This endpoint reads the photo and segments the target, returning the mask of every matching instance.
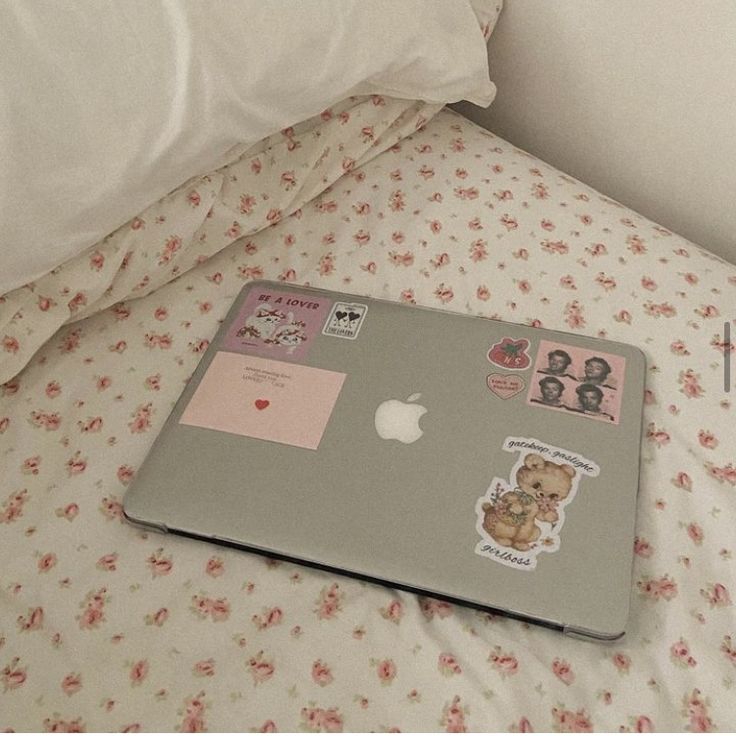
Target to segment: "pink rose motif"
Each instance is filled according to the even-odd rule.
[[[18,352],[20,348],[20,343],[16,338],[6,335],[5,335],[2,341],[2,345],[5,351],[14,354]]]
[[[168,575],[171,571],[173,564],[171,557],[163,557],[163,548],[160,548],[146,560],[152,572],[152,576],[155,577],[163,575]]]
[[[696,314],[704,318],[712,318],[721,315],[717,307],[713,305],[700,305],[702,306],[694,310]]]
[[[79,717],[71,721],[65,721],[59,718],[48,718],[44,719],[44,732],[50,732],[73,733],[80,733],[85,732],[85,725],[80,716]]]
[[[384,608],[380,609],[382,617],[388,620],[398,624],[402,617],[404,612],[402,603],[400,600],[394,599]]]
[[[311,673],[312,678],[315,683],[323,687],[332,683],[334,679],[330,667],[328,666],[318,659],[313,663]]]
[[[501,223],[509,232],[518,228],[518,221],[510,215],[506,214],[499,219]]]
[[[614,665],[621,673],[628,674],[630,668],[631,662],[629,656],[620,652],[613,655],[612,660]]]
[[[116,519],[123,520],[123,507],[121,502],[113,496],[111,498],[103,497],[100,506],[100,510],[108,519],[112,520]]]
[[[562,732],[593,732],[593,727],[592,722],[584,709],[575,712],[555,707],[552,711],[553,718],[555,722],[555,730]]]
[[[711,608],[722,607],[726,607],[732,605],[729,592],[723,584],[719,583],[715,583],[713,584],[708,584],[707,588],[701,589],[700,593],[709,603]]]
[[[656,446],[661,447],[668,444],[671,440],[669,433],[662,429],[658,429],[653,422],[648,425],[646,436],[648,440],[656,445]]]
[[[438,658],[438,669],[440,673],[446,676],[449,676],[462,673],[462,669],[455,657],[455,656],[449,653],[441,653]]]
[[[676,487],[681,488],[689,492],[693,491],[692,490],[692,481],[689,475],[681,470],[672,480],[672,482]]]
[[[38,568],[39,572],[46,572],[55,566],[57,562],[57,556],[53,553],[46,553],[39,559],[38,564]]]
[[[481,301],[487,301],[490,297],[490,290],[485,286],[479,286],[476,291],[476,297]]]
[[[726,482],[732,486],[736,486],[736,466],[730,463],[728,465],[721,467],[716,466],[711,463],[706,463],[705,466],[710,476],[716,479],[721,483]]]
[[[342,600],[344,596],[337,583],[333,583],[329,588],[323,588],[321,592],[320,597],[317,601],[317,608],[314,609],[319,619],[330,619],[335,617],[337,613],[342,610]]]
[[[224,563],[222,559],[218,557],[211,557],[207,562],[205,570],[206,574],[207,574],[213,577],[217,577],[221,576],[224,572]]]
[[[698,433],[699,442],[701,446],[707,449],[715,449],[719,444],[718,440],[712,432],[705,430],[701,429]]]
[[[736,647],[732,641],[731,637],[729,635],[725,635],[720,647],[720,651],[724,653],[727,659],[736,667]]]
[[[392,683],[395,678],[397,673],[397,669],[394,661],[390,659],[388,659],[377,662],[377,675],[382,685],[387,685]]]
[[[103,423],[102,417],[99,416],[95,417],[91,417],[84,421],[79,421],[77,424],[79,428],[82,433],[95,433],[100,431],[102,427]]]
[[[186,699],[185,702],[184,716],[181,724],[178,730],[185,732],[203,732],[207,730],[204,715],[207,706],[202,699],[205,693],[201,691],[197,695]],[[179,714],[183,713],[180,709]]]
[[[102,570],[110,572],[117,570],[116,565],[118,558],[118,553],[111,553],[100,557],[97,563],[97,567]]]
[[[259,630],[267,629],[280,624],[283,618],[283,611],[278,606],[271,609],[265,609],[261,615],[253,614],[252,620]]]
[[[210,658],[210,659],[200,661],[195,664],[193,668],[193,675],[201,677],[211,677],[215,675],[215,660]]]
[[[14,656],[9,665],[6,665],[0,673],[0,680],[3,684],[3,692],[19,688],[26,682],[27,676],[27,669],[19,666],[20,662],[20,658]]]
[[[451,733],[464,733],[468,731],[465,722],[465,708],[460,705],[460,697],[455,695],[451,703],[445,705],[443,709],[441,722],[444,727],[446,732]]]
[[[262,650],[256,656],[250,659],[248,663],[249,669],[255,685],[260,684],[268,680],[273,676],[275,669],[272,661],[264,658]]]
[[[68,474],[70,477],[81,474],[86,470],[87,464],[87,459],[81,457],[81,451],[76,451],[72,457],[67,461],[66,465]]]
[[[420,598],[420,607],[423,614],[427,620],[431,620],[436,616],[443,619],[453,614],[454,610],[452,604],[431,598],[422,597],[424,598]]]
[[[635,732],[639,733],[646,732],[654,732],[655,728],[653,723],[649,717],[643,715],[636,718],[635,728]]]
[[[683,699],[683,707],[682,711],[683,715],[689,719],[689,731],[701,733],[717,730],[717,726],[713,722],[708,713],[710,704],[708,700],[701,697],[701,691],[696,687],[689,696],[685,695]]]
[[[503,652],[499,646],[496,646],[489,656],[488,660],[504,679],[507,676],[517,674],[519,667],[518,659],[510,653]]]
[[[685,641],[681,638],[670,647],[670,653],[672,660],[677,664],[686,667],[693,667],[697,664],[695,659],[691,656],[689,647]]]
[[[169,615],[169,612],[167,608],[162,608],[157,610],[154,614],[147,614],[145,618],[146,623],[150,625],[162,626],[168,619]]]
[[[75,519],[79,512],[79,508],[78,504],[74,503],[69,503],[66,507],[56,510],[56,515],[64,518],[71,522]]]
[[[645,540],[636,537],[634,544],[634,553],[643,558],[649,558],[653,553],[653,549],[649,543]]]
[[[62,690],[67,696],[71,696],[80,690],[82,686],[81,676],[77,673],[70,673],[63,678],[61,685]]]
[[[556,241],[545,240],[540,243],[543,250],[549,253],[554,254],[566,255],[569,251],[569,245],[565,242],[560,240]]]
[[[569,663],[564,660],[555,659],[552,664],[552,671],[562,682],[568,686],[574,682],[575,678],[574,672],[573,672]]]
[[[697,545],[701,545],[704,538],[704,534],[702,529],[697,523],[693,522],[687,526],[687,531],[688,535],[693,542]]]
[[[30,458],[25,459],[21,467],[21,472],[26,475],[38,475],[40,471],[41,457],[39,456],[35,456]]]
[[[0,434],[3,434],[7,429],[10,423],[10,418],[8,417],[4,417],[0,418]]]
[[[270,720],[266,720],[258,730],[258,732],[265,733],[273,733],[278,731],[277,727],[274,721]]]
[[[135,474],[135,470],[131,466],[127,465],[120,465],[117,471],[117,477],[120,483],[124,486],[128,486],[132,480]]]
[[[655,602],[661,598],[667,601],[671,600],[677,596],[678,591],[676,582],[666,575],[659,579],[644,578],[637,583],[637,587],[644,596]]]

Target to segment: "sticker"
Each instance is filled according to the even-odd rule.
[[[516,340],[509,337],[504,337],[501,342],[494,344],[487,353],[487,357],[490,362],[505,369],[516,370],[523,370],[528,368],[531,363],[531,359],[527,351],[530,344],[528,339],[524,338]]]
[[[340,337],[350,339],[356,339],[363,323],[369,306],[364,304],[340,302],[336,302],[333,306],[329,316],[322,331],[323,335]]]
[[[256,354],[267,358],[300,360],[305,358],[332,302],[326,299],[308,294],[298,294],[266,290],[252,289],[245,299],[237,316],[233,321],[222,344],[223,349],[234,352]]]
[[[501,374],[495,373],[488,375],[486,380],[488,387],[494,394],[503,399],[507,399],[512,397],[523,391],[526,386],[524,379],[520,376],[515,374]]]
[[[319,444],[347,374],[252,356],[220,351],[214,357],[180,419],[180,423],[315,450]]]
[[[575,499],[582,476],[598,477],[600,471],[598,465],[574,452],[550,445],[533,438],[507,437],[502,449],[520,454],[509,475],[509,479],[494,477],[485,495],[476,502],[476,529],[481,538],[474,550],[477,554],[514,569],[531,570],[536,568],[538,555],[542,552],[554,553],[560,549],[560,533],[565,521],[565,508]]]
[[[625,358],[600,351],[593,351],[553,342],[542,340],[537,353],[533,378],[530,383],[527,399],[528,405],[567,413],[612,424],[619,425],[624,380]]]

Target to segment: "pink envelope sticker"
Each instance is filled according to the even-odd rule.
[[[214,357],[180,419],[181,424],[207,428],[314,450],[318,448],[343,384],[346,374],[297,364],[220,351]]]
[[[266,289],[252,288],[229,328],[222,344],[223,349],[235,352],[245,352],[275,359],[304,360],[332,305],[332,300],[310,294],[288,293]]]

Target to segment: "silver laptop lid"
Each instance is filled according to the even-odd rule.
[[[172,412],[124,500],[125,515],[133,522],[311,564],[511,615],[586,636],[615,639],[624,632],[629,606],[645,365],[643,354],[633,346],[443,311],[260,280],[243,288]]]

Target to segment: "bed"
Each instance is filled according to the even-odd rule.
[[[78,257],[0,299],[0,560],[0,729],[60,731],[600,731],[727,730],[735,726],[736,634],[733,519],[736,514],[736,452],[733,399],[724,375],[728,345],[724,329],[736,303],[736,268],[437,104],[365,95],[349,97],[308,121],[272,135],[222,167],[187,181]],[[589,643],[487,613],[213,545],[139,530],[123,520],[121,498],[242,284],[262,277],[623,341],[645,351],[648,369],[630,625],[625,638],[608,644]]]

